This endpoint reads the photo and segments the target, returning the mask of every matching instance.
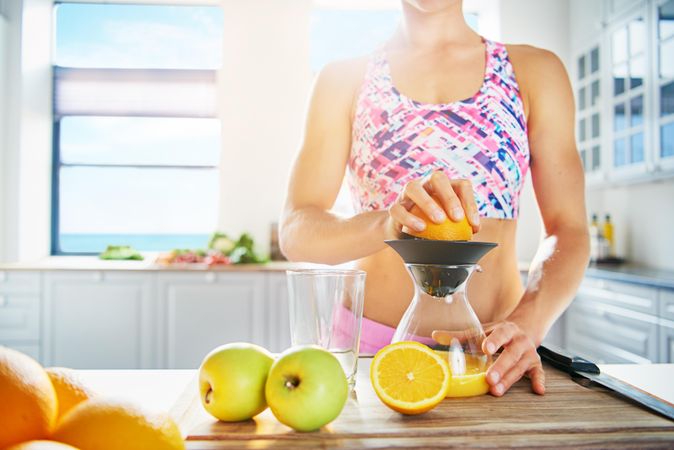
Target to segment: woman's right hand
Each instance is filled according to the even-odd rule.
[[[428,177],[411,181],[407,183],[398,199],[388,210],[389,214],[387,228],[388,239],[398,239],[403,227],[421,232],[427,227],[423,219],[410,212],[413,206],[416,205],[434,222],[439,224],[445,221],[448,217],[454,221],[460,221],[465,216],[472,227],[474,233],[478,232],[480,227],[480,220],[471,182],[465,179],[450,179],[443,171],[435,171]]]

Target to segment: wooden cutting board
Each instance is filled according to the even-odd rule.
[[[339,418],[319,432],[298,433],[279,423],[268,409],[251,421],[236,423],[219,422],[206,413],[199,400],[196,379],[185,391],[172,410],[172,414],[186,437],[188,449],[241,448],[424,448],[477,446],[494,448],[546,446],[550,447],[635,448],[674,448],[674,422],[650,412],[600,387],[584,387],[571,380],[569,375],[546,366],[546,395],[538,396],[531,392],[528,380],[521,380],[504,397],[498,398],[489,395],[460,399],[447,399],[432,411],[418,416],[404,416],[389,409],[378,400],[369,382],[369,357],[359,360],[359,369],[356,387]]]

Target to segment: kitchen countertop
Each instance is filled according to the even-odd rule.
[[[115,261],[101,260],[94,256],[50,256],[31,262],[9,263],[0,264],[0,271],[52,271],[57,270],[100,271],[132,271],[169,272],[173,271],[182,272],[186,271],[199,272],[207,271],[224,272],[282,272],[286,270],[320,268],[348,268],[353,267],[352,263],[333,266],[308,263],[297,263],[285,261],[275,261],[264,264],[252,264],[209,266],[205,264],[184,264],[167,266],[154,263],[158,253],[146,252],[144,261]],[[649,268],[635,264],[609,265],[598,265],[592,264],[586,270],[587,277],[634,283],[668,289],[674,289],[674,272]],[[518,264],[519,272],[526,273],[529,267],[529,263],[521,260]]]
[[[405,447],[410,448],[450,446],[468,447],[549,446],[637,447],[671,447],[674,443],[674,422],[666,420],[601,389],[583,387],[571,381],[567,375],[548,367],[548,393],[542,397],[531,394],[527,379],[520,381],[502,399],[489,396],[447,400],[434,410],[421,416],[402,416],[384,407],[374,395],[368,380],[370,358],[361,358],[356,388],[339,419],[320,432],[296,433],[278,423],[267,410],[253,421],[230,424],[217,422],[204,412],[196,396],[196,370],[84,370],[78,371],[85,382],[100,393],[135,402],[151,409],[171,412],[187,439],[187,449],[240,448],[319,448]],[[670,380],[674,379],[674,364],[661,365],[602,365],[602,370],[674,403],[674,393]]]
[[[585,275],[589,277],[640,284],[659,288],[674,289],[674,272],[650,268],[635,264],[621,264],[617,265],[601,264],[592,264],[587,269]]]
[[[353,262],[336,265],[326,265],[302,262],[276,261],[260,264],[222,265],[209,266],[205,264],[185,264],[163,265],[154,263],[159,253],[143,253],[145,259],[141,261],[124,261],[102,260],[95,256],[52,256],[29,262],[11,263],[0,263],[0,271],[9,271],[13,270],[26,271],[52,271],[67,270],[90,271],[155,271],[160,272],[181,271],[193,271],[200,272],[205,271],[228,272],[282,272],[286,270],[339,268],[344,269],[355,267]],[[529,263],[522,261],[518,263],[519,272],[528,272]]]
[[[185,264],[163,265],[154,263],[159,253],[143,253],[145,259],[141,261],[124,261],[102,260],[95,256],[52,256],[29,262],[11,263],[0,264],[0,271],[7,270],[38,271],[70,270],[87,271],[155,271],[159,272],[176,271],[198,271],[247,272],[282,272],[286,270],[330,267],[322,265],[309,263],[296,263],[284,261],[277,261],[261,264],[219,265],[209,266],[205,264]]]

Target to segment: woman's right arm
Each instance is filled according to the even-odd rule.
[[[351,112],[357,85],[357,69],[363,70],[352,62],[329,64],[318,76],[310,101],[302,146],[291,173],[285,207],[281,219],[279,232],[281,249],[289,260],[333,264],[337,264],[364,257],[385,248],[384,239],[392,237],[387,235],[388,211],[374,211],[347,218],[341,217],[330,211],[340,190],[349,156],[351,143]]]
[[[315,84],[309,107],[302,146],[291,173],[286,202],[280,223],[279,233],[281,250],[289,260],[333,264],[338,264],[366,257],[385,248],[384,240],[397,238],[403,226],[421,231],[426,227],[425,222],[408,211],[415,203],[438,224],[444,221],[448,211],[453,220],[461,220],[465,211],[477,232],[477,212],[470,183],[464,180],[450,180],[439,171],[426,180],[414,180],[406,185],[398,201],[387,210],[366,212],[347,218],[339,216],[330,211],[341,187],[350,152],[352,112],[356,93],[363,77],[364,65],[353,61],[331,64],[322,71]],[[439,206],[428,193],[432,192],[441,200]]]

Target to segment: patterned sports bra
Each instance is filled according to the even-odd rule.
[[[472,182],[480,215],[487,218],[506,219],[517,219],[519,208],[519,197],[529,165],[529,151],[527,129],[522,100],[505,45],[485,39],[486,55],[486,68],[482,86],[475,95],[465,100],[443,104],[428,104],[414,101],[398,91],[392,82],[388,61],[383,53],[376,54],[369,62],[365,78],[358,95],[352,131],[352,145],[349,162],[348,179],[356,209],[362,211],[386,209],[396,200],[407,182],[427,175],[436,170],[443,170],[451,179],[462,178]]]

